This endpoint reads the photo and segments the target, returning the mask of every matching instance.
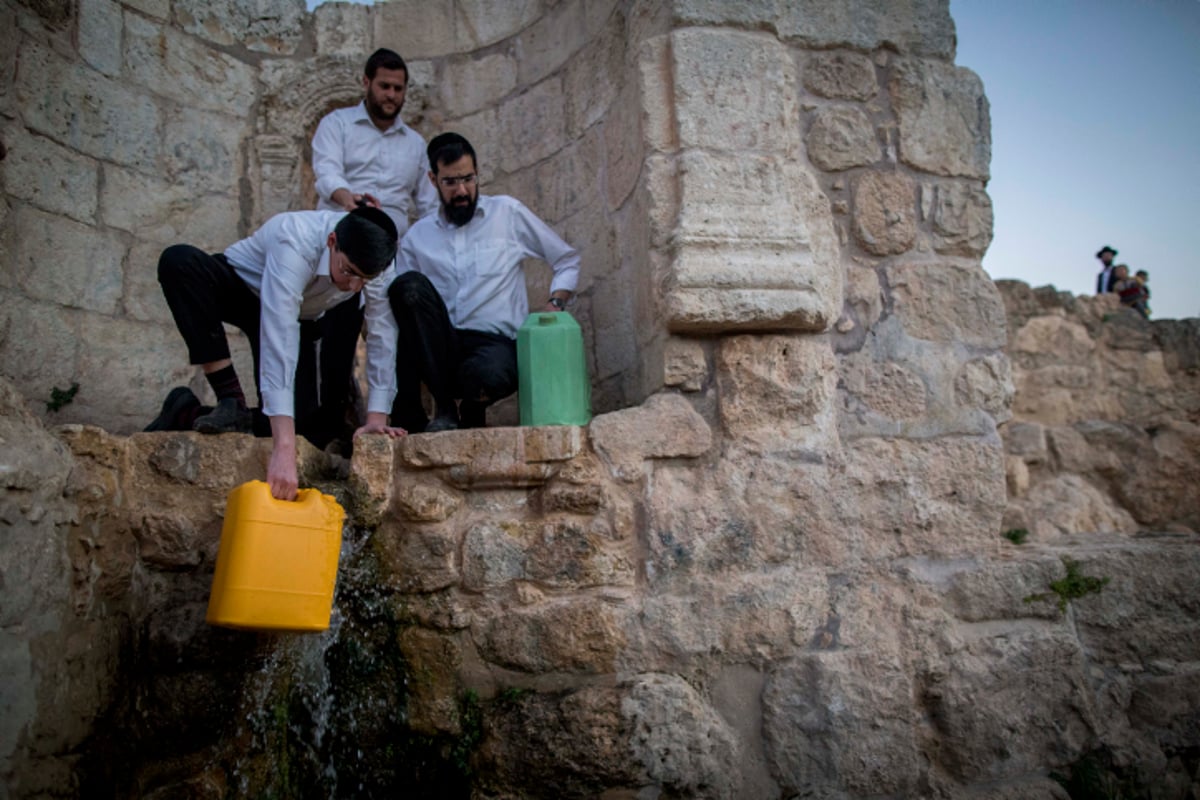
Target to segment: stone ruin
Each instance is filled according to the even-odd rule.
[[[818,798],[1065,798],[1099,786],[1179,799],[1200,795],[1197,324],[1133,321],[1110,302],[991,282],[979,262],[991,239],[989,112],[978,77],[954,64],[954,24],[941,0],[751,2],[596,0],[512,3],[391,1],[369,6],[240,0],[0,0],[0,260],[0,468],[5,490],[0,506],[0,798],[133,797]],[[363,55],[389,45],[408,59],[413,83],[405,115],[423,134],[458,129],[479,145],[485,192],[517,195],[583,252],[579,306],[597,417],[585,428],[500,428],[359,442],[350,461],[302,447],[306,481],[338,496],[350,513],[333,627],[322,636],[254,635],[206,627],[203,618],[227,490],[264,473],[268,444],[248,437],[137,433],[171,384],[202,386],[187,361],[153,277],[158,249],[179,240],[218,250],[278,211],[312,205],[305,143],[324,112],[357,101]],[[74,401],[52,412],[45,401],[75,383]],[[544,292],[548,276],[530,269],[531,292]]]

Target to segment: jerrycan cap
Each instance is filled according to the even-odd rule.
[[[542,326],[552,325],[557,322],[559,312],[552,313],[540,313],[538,319],[538,324]]]

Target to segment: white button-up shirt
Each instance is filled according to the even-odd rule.
[[[395,223],[401,236],[408,228],[410,216],[419,219],[438,207],[438,195],[427,176],[426,141],[397,116],[392,126],[385,131],[379,130],[368,115],[363,102],[356,106],[335,110],[321,119],[312,141],[315,186],[318,196],[318,209],[345,211],[330,199],[335,190],[345,188],[356,194],[368,193],[376,197]]]
[[[441,210],[416,222],[401,242],[398,258],[400,272],[415,270],[428,277],[445,302],[452,325],[456,328],[498,333],[513,338],[528,314],[528,300],[521,263],[524,258],[534,257],[546,261],[554,271],[550,291],[565,290],[574,291],[578,281],[579,254],[517,199],[507,196],[480,196],[474,217],[464,226],[455,226],[447,220]]]
[[[230,246],[224,253],[232,268],[261,300],[259,385],[264,415],[294,416],[295,376],[300,344],[299,320],[314,320],[355,293],[340,291],[330,278],[330,253],[326,241],[346,211],[301,211],[276,214],[251,236]],[[395,370],[396,324],[386,293],[396,274],[394,262],[364,286],[369,411],[389,413],[396,391]]]

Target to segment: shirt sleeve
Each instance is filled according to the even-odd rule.
[[[551,293],[559,290],[574,291],[578,281],[580,258],[579,253],[565,241],[521,202],[514,199],[514,233],[527,255],[542,259],[550,265],[554,273],[550,288]]]
[[[315,179],[315,188],[319,197],[331,201],[332,193],[341,188],[352,189],[344,174],[344,124],[335,113],[329,113],[321,120],[313,137],[312,144],[312,163]]]
[[[390,414],[396,393],[396,353],[398,329],[387,295],[388,288],[396,276],[396,269],[393,263],[362,289],[365,296],[366,352],[367,357],[366,372],[368,387],[367,411]]]
[[[300,343],[299,316],[304,290],[314,275],[315,269],[289,242],[278,240],[267,248],[266,261],[261,284],[260,351],[260,386],[263,413],[268,416],[294,416],[294,383]]]

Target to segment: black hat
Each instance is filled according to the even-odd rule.
[[[1111,253],[1115,257],[1119,252],[1110,246],[1105,245],[1097,252],[1096,257],[1100,259],[1105,252]]]

